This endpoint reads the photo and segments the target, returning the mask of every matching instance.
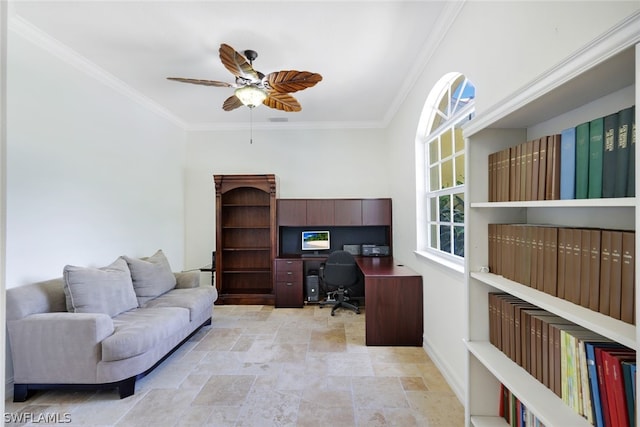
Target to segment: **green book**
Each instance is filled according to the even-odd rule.
[[[632,115],[631,134],[629,146],[629,161],[627,177],[627,189],[626,193],[627,197],[635,197],[635,154],[636,132],[635,111],[635,107],[634,105]]]
[[[611,114],[604,117],[603,165],[602,170],[602,198],[610,198],[614,197],[616,176],[616,170],[617,156],[616,151],[618,136],[618,112]]]
[[[618,135],[616,147],[616,175],[614,191],[614,197],[627,197],[627,183],[630,159],[629,156],[629,147],[631,140],[634,109],[632,106],[618,111]]]
[[[576,126],[576,161],[575,172],[576,176],[575,183],[575,197],[578,199],[586,199],[588,196],[588,177],[589,155],[589,121]]]
[[[588,198],[602,198],[602,183],[603,161],[604,131],[604,118],[600,117],[589,122],[589,132],[590,136],[589,141],[589,159]]]

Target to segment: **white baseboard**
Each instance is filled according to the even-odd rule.
[[[453,369],[447,362],[447,359],[439,356],[433,349],[426,339],[423,339],[423,348],[427,354],[437,367],[452,390],[460,402],[464,405],[465,399],[464,379],[458,377],[457,370]]]

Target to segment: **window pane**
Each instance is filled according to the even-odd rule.
[[[437,221],[439,211],[438,209],[437,202],[437,198],[434,197],[429,199],[430,211],[429,217],[429,221],[433,222]]]
[[[455,158],[455,171],[456,181],[455,185],[462,185],[465,183],[464,170],[464,154],[460,155]]]
[[[440,248],[442,251],[450,253],[451,251],[451,226],[441,225],[440,228]]]
[[[438,140],[437,138],[429,142],[429,164],[431,165],[439,161],[440,159],[438,152]]]
[[[455,129],[455,133],[454,137],[455,139],[454,143],[455,147],[455,151],[456,153],[460,152],[464,150],[464,141],[463,132],[461,128],[460,127],[456,127]]]
[[[435,191],[439,189],[440,188],[439,169],[439,165],[436,165],[430,168],[430,191]]]
[[[439,220],[442,222],[451,222],[451,210],[450,195],[439,196]]]
[[[454,226],[454,254],[464,258],[464,227],[458,226]]]
[[[452,196],[453,198],[453,222],[460,223],[464,223],[464,193],[457,193]]]
[[[443,159],[449,157],[453,154],[453,150],[452,146],[453,142],[453,133],[451,129],[444,132],[441,136],[441,158]]]
[[[444,162],[443,161],[441,170],[442,170],[441,182],[442,188],[449,188],[453,186],[453,160],[448,160]]]
[[[437,239],[438,235],[437,230],[437,225],[433,224],[430,227],[430,247],[436,249],[438,249],[438,244]]]
[[[434,113],[434,117],[432,121],[431,128],[430,127],[431,131],[432,131],[438,128],[445,120],[445,118],[439,112],[435,112],[437,113]]]

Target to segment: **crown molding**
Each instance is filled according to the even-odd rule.
[[[387,127],[395,116],[406,99],[431,60],[432,57],[446,36],[452,26],[467,0],[455,0],[445,2],[443,9],[436,21],[435,26],[432,30],[426,42],[417,56],[418,58],[404,80],[404,84],[396,97],[390,106],[382,122],[382,127]]]
[[[515,96],[511,95],[503,99],[476,116],[463,127],[466,136],[469,136],[485,128],[490,127],[499,120],[520,109],[565,83],[579,76],[586,71],[640,42],[640,9],[611,28],[523,87],[514,92]]]
[[[87,59],[66,45],[57,40],[15,13],[9,17],[8,30],[13,33],[27,40],[66,63],[141,105],[150,111],[168,120],[183,129],[187,129],[187,123],[122,81]]]

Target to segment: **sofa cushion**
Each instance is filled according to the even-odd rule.
[[[121,360],[145,353],[162,341],[167,339],[176,334],[182,333],[189,322],[189,312],[186,308],[174,307],[158,307],[156,308],[140,308],[123,313],[113,319],[115,330],[113,334],[102,341],[102,361],[112,361]]]
[[[139,305],[142,306],[148,301],[172,289],[176,286],[176,278],[172,271],[168,261],[162,250],[158,250],[155,254],[149,257],[139,258],[133,258],[126,256],[122,257],[127,263],[131,272],[131,277],[133,282],[133,286]]]
[[[216,288],[208,286],[188,289],[174,289],[146,303],[144,308],[155,307],[180,307],[188,309],[190,314],[190,321],[199,317],[199,314],[209,309],[218,296]]]
[[[130,271],[125,261],[119,258],[110,265],[102,268],[83,267],[68,265],[63,268],[64,283],[64,290],[66,299],[67,311],[77,313],[103,313],[113,317],[125,311],[138,307],[138,302],[133,288]]]

